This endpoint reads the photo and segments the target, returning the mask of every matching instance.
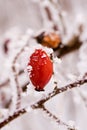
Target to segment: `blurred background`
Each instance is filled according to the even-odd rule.
[[[0,34],[1,36],[7,31],[11,28],[15,27],[20,28],[20,30],[24,32],[29,28],[33,29],[34,31],[38,31],[44,28],[44,24],[43,17],[41,9],[41,4],[44,0],[0,0]],[[57,116],[58,116],[66,122],[70,121],[71,120],[75,121],[76,126],[79,126],[78,130],[82,130],[87,129],[87,112],[86,108],[85,108],[82,100],[78,93],[78,90],[73,90],[60,95],[59,95],[50,100],[46,105],[47,108]],[[58,81],[59,80],[63,81],[58,83],[60,84],[58,85],[63,86],[75,80],[78,76],[78,75],[82,74],[87,71],[86,67],[87,63],[87,56],[86,52],[87,44],[86,42],[81,49],[77,51],[71,53],[63,57],[62,60],[61,66],[57,66],[58,74],[57,72],[58,77]],[[65,23],[66,30],[68,30],[68,34],[71,30],[73,34],[75,29],[79,22],[84,23],[84,31],[83,35],[84,39],[86,39],[87,31],[87,22],[86,24],[87,18],[87,1],[85,0],[54,0],[59,3],[59,8],[64,11],[65,11],[66,14]],[[22,130],[26,129],[27,130],[36,130],[34,129],[41,130],[47,129],[54,130],[66,130],[65,128],[58,126],[54,122],[49,120],[49,119],[41,110],[37,110],[37,112],[35,111],[30,112],[32,113],[28,113],[20,117],[2,129],[3,130]],[[83,60],[83,54],[85,58]],[[85,84],[83,88],[87,86]],[[50,0],[45,0],[47,1],[49,1]],[[83,89],[86,90],[87,90],[87,89]]]
[[[29,27],[33,29],[40,29],[42,25],[41,19],[42,20],[40,12],[40,8],[38,4],[30,0],[14,0],[16,1],[8,0],[0,0],[0,32],[3,32],[8,29],[14,26],[17,26],[24,30],[25,30]]]
[[[0,0],[0,32],[2,32],[9,28],[14,26],[18,26],[22,28],[23,29],[27,29],[25,28],[30,27],[34,29],[40,29],[42,26],[42,19],[40,9],[40,2],[37,1],[39,0],[14,0],[16,1],[8,0]],[[73,0],[75,1],[67,0],[55,0],[58,1],[61,6],[62,9],[66,11],[67,11],[68,19],[72,19],[72,23],[74,23],[75,19],[77,14],[80,14],[85,17],[85,19],[87,18],[86,13],[87,3],[86,5],[86,0]],[[42,2],[45,0],[41,0]],[[48,1],[50,0],[46,0]]]

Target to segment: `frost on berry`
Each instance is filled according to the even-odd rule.
[[[36,49],[34,53],[30,56],[30,60],[28,64],[28,68],[29,68],[28,70],[30,74],[29,75],[30,79],[32,83],[35,87],[36,90],[39,91],[43,90],[43,89],[45,86],[49,81],[52,75],[53,71],[53,64],[46,52],[41,49]],[[33,69],[30,69],[31,68]],[[29,71],[30,70],[32,71]]]

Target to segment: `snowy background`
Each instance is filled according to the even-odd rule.
[[[28,29],[34,30],[34,34],[35,33],[43,29],[43,28],[48,29],[51,27],[51,24],[47,23],[43,19],[43,15],[44,13],[42,9],[41,11],[41,4],[40,0],[14,0],[16,1],[8,0],[0,0],[0,43],[1,41],[0,48],[0,81],[1,83],[6,79],[9,77],[11,80],[11,82],[10,87],[2,88],[0,91],[0,101],[2,100],[2,93],[3,93],[7,94],[5,102],[8,102],[10,99],[15,90],[14,88],[15,84],[13,84],[14,82],[12,78],[12,73],[10,69],[12,61],[15,55],[22,47],[25,43],[24,42],[28,37],[28,33],[29,35]],[[87,72],[87,45],[86,41],[87,29],[87,22],[86,24],[87,18],[86,9],[87,4],[86,0],[60,0],[58,4],[59,4],[59,8],[64,11],[65,11],[64,17],[65,27],[67,32],[64,36],[63,41],[66,40],[67,42],[69,38],[73,36],[74,33],[78,33],[78,27],[80,23],[84,25],[84,30],[80,38],[81,38],[82,42],[83,42],[81,47],[77,50],[66,55],[61,58],[61,62],[54,62],[55,66],[55,79],[58,83],[58,86],[61,87],[66,85],[75,81],[80,77],[86,72]],[[46,108],[50,111],[55,115],[65,122],[70,123],[74,122],[76,127],[78,127],[78,130],[83,130],[87,128],[87,109],[80,95],[81,93],[87,100],[87,94],[86,89],[87,91],[87,85],[85,84],[80,88],[76,88],[67,92],[58,95],[54,97],[47,102],[45,104]],[[1,129],[4,130],[12,130],[10,129],[17,130],[36,130],[34,129],[41,130],[47,129],[54,130],[65,130],[65,127],[61,126],[60,126],[51,119],[41,110],[29,110],[29,112],[18,118],[6,126]],[[35,92],[29,85],[28,91],[28,95],[26,96],[23,95],[22,100],[22,105],[24,105],[20,107],[26,106],[33,103],[37,101],[53,89],[53,79],[51,79],[50,83],[47,85],[46,92],[41,92],[41,94],[37,92]],[[21,68],[25,69],[27,60],[27,56],[31,54],[32,50],[35,48],[43,48],[31,39],[29,45],[30,45],[30,49],[28,48],[20,57],[18,61],[19,68]],[[9,45],[10,51],[7,57],[3,52],[2,47],[3,49],[3,43],[5,38],[12,38],[11,42],[12,44],[13,45]],[[2,118],[2,112],[6,117],[6,113],[8,115],[9,111],[12,112],[6,108],[4,103],[0,102],[0,114]],[[27,73],[23,74],[19,79],[20,84],[22,84],[27,81],[28,81]],[[56,17],[56,14],[54,14],[54,18],[57,23]],[[53,7],[52,9],[55,13],[56,11]],[[62,34],[62,30],[61,27],[59,27],[61,32]],[[48,0],[46,0],[46,4],[47,4]],[[12,84],[13,87],[11,87]],[[58,0],[53,0],[56,1]]]

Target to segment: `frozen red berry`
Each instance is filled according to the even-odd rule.
[[[29,76],[32,83],[35,87],[35,90],[40,91],[42,91],[47,83],[48,83],[52,75],[53,71],[53,64],[50,58],[47,54],[46,52],[41,49],[36,49],[34,53],[30,56],[30,60],[28,64],[28,68],[30,65],[31,70]]]

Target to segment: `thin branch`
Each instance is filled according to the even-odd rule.
[[[22,109],[16,112],[11,116],[10,115],[7,119],[0,123],[0,128],[4,127],[6,125],[18,117],[24,114],[25,112],[26,114],[26,110],[24,109]]]
[[[79,36],[75,36],[71,39],[70,40],[67,44],[68,45],[64,45],[61,43],[59,47],[53,50],[57,53],[57,56],[61,58],[62,57],[66,55],[67,54],[79,49],[81,47],[82,43],[79,39]]]
[[[78,93],[85,106],[87,110],[87,97],[85,97],[80,89],[78,89]],[[83,79],[87,78],[87,73],[85,73],[83,77]]]
[[[74,88],[79,87],[84,84],[87,83],[87,79],[86,78],[84,79],[83,77],[82,79],[67,85],[61,88],[54,87],[56,88],[50,93],[49,93],[47,97],[42,99],[36,103],[31,105],[31,108],[34,109],[46,109],[43,107],[45,102],[49,100],[51,98],[61,93],[68,91],[70,88],[70,90]],[[10,116],[4,121],[0,123],[0,128],[1,128],[12,121],[13,120],[27,112],[26,109],[21,109],[23,110],[20,110],[16,112],[11,116]],[[52,115],[55,119],[57,118]],[[72,128],[71,130],[73,130]]]
[[[61,93],[65,92],[74,88],[79,87],[84,84],[87,83],[87,78],[85,79],[82,78],[82,79],[74,82],[63,87],[59,88],[57,88],[57,85],[55,88],[52,92],[48,94],[48,96],[37,102],[33,107],[34,107],[38,108],[39,106],[39,108],[42,107],[43,104],[51,98]]]
[[[10,80],[8,79],[6,80],[2,83],[0,84],[0,88],[2,88],[4,86],[8,85],[10,82]]]
[[[10,82],[9,78],[8,80],[7,80],[4,82],[0,84],[0,88],[7,86]],[[27,88],[27,86],[29,83],[29,81],[26,82],[26,83],[21,86],[23,92],[25,92]]]
[[[18,79],[18,74],[16,70],[16,66],[15,65],[20,55],[24,52],[26,46],[27,48],[29,41],[29,39],[27,42],[17,54],[14,59],[12,65],[12,70],[14,75],[14,79],[16,84],[17,92],[17,101],[16,108],[19,109],[20,108],[20,104],[21,102],[20,103],[21,98],[21,94],[22,90],[19,84]]]
[[[62,43],[59,44],[57,48],[54,49],[54,54],[55,52],[58,57],[62,57],[66,55],[67,54],[79,49],[81,47],[82,43],[82,41],[80,41],[79,37],[81,36],[77,35],[79,36],[75,35],[68,41],[67,45],[65,45]],[[46,31],[42,32],[38,35],[34,37],[36,39],[38,43],[42,44],[43,40],[45,36],[45,32]],[[81,33],[81,32],[80,31],[80,33]]]
[[[58,26],[55,21],[53,17],[53,15],[51,11],[51,7],[50,9],[49,5],[46,5],[45,7],[44,5],[44,9],[46,13],[47,17],[50,23],[51,21],[53,25],[52,24],[52,29],[55,29],[53,30],[58,31]],[[50,4],[52,3],[50,2],[49,0]]]
[[[7,86],[10,82],[10,79],[6,79],[5,81],[0,84],[0,88]],[[24,73],[24,70],[20,70],[18,73],[18,77],[19,76]]]
[[[58,57],[62,57],[71,52],[76,50],[80,48],[82,44],[83,43],[79,41],[79,37],[77,36],[78,37],[74,37],[72,41],[71,39],[71,42],[74,42],[73,46],[71,46],[63,45],[61,42],[60,46],[56,49],[53,50],[55,51],[59,54],[57,54]],[[10,81],[8,78],[7,80],[0,84],[0,87],[6,86]],[[46,32],[43,32],[36,37],[34,37],[37,41],[38,39],[36,38],[39,38],[39,40],[42,40],[43,36],[43,34]],[[24,73],[24,70],[20,70],[18,73],[18,76]],[[18,55],[16,58],[19,57]],[[22,53],[21,51],[20,53]],[[23,49],[24,51],[24,48]],[[19,55],[20,55],[20,54],[19,53]],[[15,60],[16,60],[16,59],[15,58]]]
[[[24,70],[23,69],[19,71],[18,74],[19,75],[23,74],[24,72]]]
[[[57,9],[58,16],[60,20],[60,22],[62,26],[62,29],[63,29],[63,35],[65,35],[66,34],[66,27],[65,27],[65,23],[64,22],[63,16],[62,13],[63,11],[60,9],[61,8],[61,6],[58,0],[58,2],[55,3],[54,1],[51,0],[49,0],[51,4],[54,6],[54,8],[56,8]],[[56,24],[57,28],[58,28],[58,25]],[[59,30],[57,29],[57,30]]]
[[[42,109],[47,115],[51,118],[59,125],[65,126],[68,130],[76,130],[75,127],[73,127],[67,124],[57,117],[48,110],[43,106]]]
[[[27,85],[29,85],[29,81],[25,83],[22,87],[22,91],[25,92],[26,92],[27,88]]]

